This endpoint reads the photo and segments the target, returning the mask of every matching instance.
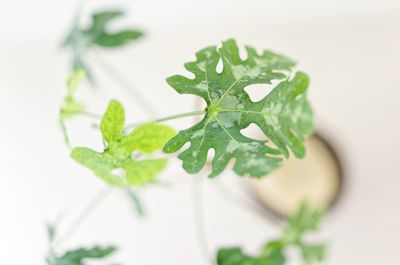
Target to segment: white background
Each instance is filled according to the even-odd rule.
[[[148,32],[146,39],[121,51],[92,54],[92,60],[101,87],[95,90],[85,86],[80,97],[88,100],[91,111],[101,113],[111,96],[120,99],[129,111],[128,120],[137,121],[147,118],[129,94],[104,74],[98,64],[100,59],[109,61],[154,102],[163,115],[194,110],[194,97],[178,95],[163,81],[166,76],[183,71],[182,63],[192,59],[196,50],[231,37],[237,38],[240,44],[250,44],[260,49],[271,48],[293,57],[300,63],[299,67],[311,76],[310,96],[316,111],[319,128],[333,140],[343,156],[346,172],[346,189],[340,203],[324,222],[322,236],[330,241],[328,265],[358,265],[397,264],[400,241],[400,176],[399,172],[400,88],[400,1],[337,0],[333,1],[232,1],[184,1],[172,0],[168,1],[127,1],[117,3],[128,8],[130,16],[124,23],[134,23]],[[4,1],[0,5],[0,249],[0,263],[9,265],[42,264],[46,249],[44,222],[63,214],[62,229],[70,222],[76,212],[104,185],[89,172],[69,159],[57,122],[57,112],[65,90],[63,82],[68,72],[68,55],[59,48],[60,40],[68,28],[78,1],[30,1]],[[114,242],[122,248],[114,259],[124,264],[204,264],[197,244],[192,213],[190,176],[186,176],[179,167],[179,162],[173,162],[163,179],[179,183],[172,187],[147,188],[140,193],[146,207],[147,218],[137,219],[123,193],[112,193],[67,243],[65,247]],[[266,238],[278,235],[279,231],[222,196],[214,187],[222,181],[231,183],[238,179],[228,174],[218,180],[208,181],[205,192],[206,220],[209,248],[212,253],[220,246],[243,244],[249,252],[255,251]],[[82,118],[70,125],[73,144],[87,144],[99,147],[100,137],[90,126],[91,120]],[[86,7],[115,6],[113,1],[91,1]],[[171,124],[181,128],[191,123],[191,119]]]

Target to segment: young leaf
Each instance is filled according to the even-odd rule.
[[[108,144],[110,147],[113,143],[121,141],[122,136],[122,131],[124,126],[125,120],[125,114],[124,109],[119,102],[115,100],[111,100],[108,106],[106,111],[103,116],[101,121],[100,128],[103,138]]]
[[[65,121],[67,119],[73,117],[78,114],[83,112],[85,110],[85,106],[81,102],[76,100],[75,97],[75,93],[78,87],[81,82],[85,77],[85,71],[81,69],[75,71],[68,79],[66,82],[67,86],[67,93],[63,101],[62,106],[60,110],[60,116],[61,120]]]
[[[293,80],[289,80],[289,76],[286,72],[291,70],[295,64],[290,60],[280,55],[265,50],[260,56],[252,47],[246,47],[248,57],[243,61],[239,56],[239,51],[235,40],[226,40],[219,49],[213,46],[204,49],[196,53],[196,62],[185,63],[185,68],[196,76],[193,80],[177,74],[166,79],[168,84],[181,94],[193,94],[201,97],[205,100],[207,105],[205,117],[196,125],[186,130],[181,131],[165,145],[164,152],[171,153],[178,151],[185,143],[190,142],[191,146],[178,156],[183,162],[183,168],[189,173],[195,173],[201,170],[205,163],[209,149],[215,150],[210,177],[215,177],[223,171],[231,159],[235,159],[233,170],[240,175],[249,175],[255,177],[262,177],[278,167],[281,158],[276,156],[281,154],[288,158],[288,148],[298,157],[303,157],[305,153],[303,143],[304,138],[313,132],[312,112],[305,95],[308,85],[308,76],[301,72],[295,73]],[[274,89],[259,102],[253,102],[244,89],[251,84],[270,84],[274,80],[282,81]],[[266,141],[260,141],[244,136],[240,131],[250,125],[255,123],[278,149],[274,149],[266,145]],[[223,65],[222,73],[218,73],[216,69],[220,59]]]
[[[116,247],[112,246],[104,248],[96,246],[90,249],[82,248],[77,249],[66,252],[63,256],[57,256],[51,255],[53,256],[48,257],[48,261],[49,265],[85,265],[84,261],[87,259],[101,259],[107,257],[116,251]]]
[[[326,246],[323,244],[318,244],[308,245],[302,244],[301,246],[301,250],[303,258],[307,263],[316,262],[320,262],[324,260],[326,250]]]
[[[49,243],[51,244],[54,240],[56,236],[56,226],[53,224],[49,223],[47,224],[46,225],[47,235]]]
[[[301,241],[301,237],[307,232],[311,232],[317,230],[323,216],[323,212],[319,210],[312,211],[309,206],[304,200],[300,206],[296,213],[288,218],[288,227],[285,232],[284,236],[284,240],[288,243],[296,243]]]
[[[174,130],[167,126],[153,123],[144,124],[136,128],[127,135],[123,135],[124,119],[125,112],[122,105],[116,100],[111,100],[101,121],[101,131],[104,139],[107,143],[107,146],[103,152],[97,152],[91,149],[84,147],[77,147],[72,150],[71,157],[76,161],[92,170],[98,176],[110,185],[121,187],[138,186],[152,181],[167,165],[167,159],[161,158],[150,158],[132,159],[132,153],[135,152],[144,155],[153,153],[161,150],[162,146],[172,137],[176,134]]]
[[[60,109],[59,117],[60,125],[62,132],[64,136],[64,140],[67,146],[70,147],[70,144],[68,136],[67,129],[65,123],[66,120],[71,118],[85,111],[85,107],[83,103],[75,99],[75,93],[79,85],[85,76],[85,70],[79,69],[72,74],[66,81],[67,87],[67,93],[63,101],[62,105]]]

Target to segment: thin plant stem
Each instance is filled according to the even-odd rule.
[[[146,114],[150,114],[150,116],[158,116],[159,112],[153,103],[144,96],[144,94],[140,93],[128,78],[125,76],[111,63],[102,57],[98,51],[94,51],[96,52],[96,56],[95,60],[97,61],[97,65],[102,68],[105,73],[106,73],[118,83],[122,89],[124,89],[136,102],[138,104],[145,110]]]
[[[80,112],[79,114],[85,116],[89,118],[92,118],[97,120],[101,120],[101,115],[100,115],[93,113],[85,111],[84,112]]]
[[[183,113],[178,114],[160,118],[158,119],[151,120],[146,122],[143,122],[135,123],[127,125],[125,129],[126,131],[132,128],[145,123],[150,122],[164,122],[166,121],[178,119],[191,116],[203,115],[207,113],[206,112],[205,110],[200,110],[202,111],[195,111]]]
[[[205,260],[206,264],[216,265],[214,259],[210,253],[209,248],[208,240],[206,222],[205,224],[204,201],[203,195],[204,191],[204,183],[201,175],[196,177],[193,177],[192,182],[192,194],[193,214],[195,226],[198,242],[199,247],[203,257]]]
[[[106,187],[102,189],[91,198],[88,202],[82,209],[74,220],[68,228],[67,228],[65,233],[56,240],[55,240],[53,246],[52,244],[52,249],[54,249],[55,248],[69,239],[83,223],[87,218],[100,204],[108,195],[110,195],[113,190],[113,189],[107,186]]]

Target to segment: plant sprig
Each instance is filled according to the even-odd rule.
[[[140,125],[126,135],[122,134],[125,122],[125,111],[121,103],[115,100],[111,100],[102,118],[100,126],[100,130],[106,145],[103,152],[98,152],[86,147],[75,147],[71,153],[71,157],[77,162],[89,168],[98,176],[106,182],[111,185],[125,188],[131,186],[137,186],[154,181],[154,179],[167,165],[167,158],[149,158],[147,156],[161,149],[169,139],[175,135],[175,131],[168,126],[155,123],[148,123]],[[136,152],[136,158],[131,157],[133,152]]]
[[[74,72],[82,68],[87,73],[87,77],[93,82],[95,81],[90,69],[86,58],[87,52],[91,50],[93,47],[104,48],[119,48],[137,40],[143,37],[143,32],[134,28],[130,27],[122,30],[110,32],[108,29],[110,23],[124,15],[124,11],[115,9],[116,10],[109,10],[99,11],[92,14],[92,20],[90,25],[86,27],[82,27],[80,23],[80,14],[78,13],[69,33],[63,43],[63,46],[70,49],[72,53],[72,68]]]
[[[306,202],[303,202],[295,214],[289,217],[287,227],[280,238],[275,240],[270,241],[264,245],[259,254],[253,256],[245,254],[241,248],[237,247],[221,249],[218,251],[217,260],[218,265],[284,265],[288,259],[285,256],[285,251],[290,247],[297,248],[300,252],[304,262],[306,264],[323,261],[325,256],[326,248],[325,244],[319,243],[307,243],[304,238],[306,234],[317,230],[323,216],[323,212],[318,210],[312,210]]]

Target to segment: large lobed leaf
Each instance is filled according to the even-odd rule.
[[[150,154],[160,150],[168,140],[176,134],[174,130],[167,126],[154,123],[149,123],[139,126],[126,135],[122,133],[125,121],[125,111],[121,104],[115,100],[111,100],[103,117],[100,128],[103,138],[107,146],[103,152],[97,152],[89,148],[83,147],[77,147],[73,149],[71,155],[74,160],[92,170],[98,176],[108,183],[119,187],[138,186],[151,181],[164,169],[167,164],[167,160],[163,158],[140,158],[132,159],[132,153],[136,152],[141,155]]]
[[[262,177],[278,167],[282,156],[289,157],[289,148],[294,155],[300,158],[305,155],[303,143],[304,138],[312,133],[313,129],[312,111],[306,97],[308,82],[308,76],[301,72],[291,73],[295,63],[284,56],[268,51],[258,54],[252,47],[246,47],[247,57],[244,61],[239,57],[239,50],[234,40],[228,40],[222,43],[222,47],[218,49],[214,46],[206,48],[196,53],[196,61],[185,64],[185,68],[194,74],[194,80],[180,75],[170,76],[167,81],[179,94],[192,94],[202,97],[207,105],[205,117],[198,123],[189,129],[181,131],[165,145],[164,151],[170,154],[179,150],[188,142],[192,145],[178,156],[183,162],[183,168],[189,173],[197,173],[204,167],[209,149],[214,149],[215,153],[212,163],[212,171],[209,177],[215,177],[223,171],[230,160],[235,159],[233,170],[240,175],[249,175],[255,177]],[[245,90],[247,86],[254,84],[270,84],[274,80],[281,81],[271,92],[258,102],[253,102]],[[256,124],[277,149],[266,146],[267,141],[261,141],[250,138],[240,132],[251,124]],[[217,72],[217,64],[222,61],[223,69],[221,73]]]

